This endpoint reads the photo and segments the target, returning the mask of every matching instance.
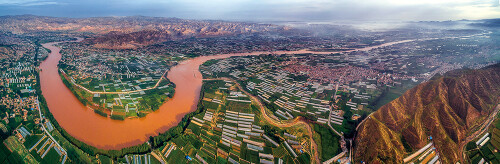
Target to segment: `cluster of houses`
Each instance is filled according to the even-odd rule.
[[[222,73],[228,73],[233,78],[245,81],[245,88],[250,91],[255,93],[263,102],[276,105],[279,108],[274,111],[275,115],[282,119],[294,119],[293,113],[303,113],[317,118],[319,123],[327,123],[330,118],[332,123],[341,125],[343,120],[342,114],[334,112],[330,113],[330,109],[338,109],[331,100],[338,100],[339,96],[334,97],[331,94],[337,89],[333,83],[324,84],[314,81],[305,80],[303,81],[297,81],[291,77],[298,74],[294,74],[282,69],[271,69],[292,61],[278,63],[270,62],[258,57],[239,57],[237,58],[229,58],[220,60],[210,65],[201,67],[202,73],[208,75],[216,75]],[[357,110],[363,106],[368,105],[367,101],[372,97],[366,93],[361,93],[356,87],[377,89],[375,85],[364,82],[358,82],[351,86],[345,85],[339,86],[346,92],[350,92],[355,94],[354,99],[358,99],[361,101],[348,101],[346,105],[353,110]],[[234,69],[240,65],[243,65],[245,69]],[[328,96],[318,97],[319,94],[327,95]],[[352,118],[356,119],[360,116],[357,115]]]
[[[33,73],[37,71],[36,67],[29,63],[25,62],[17,62],[15,67],[11,67],[7,68],[7,70],[0,75],[3,78],[0,78],[0,86],[11,87],[9,88],[19,89],[21,93],[35,92],[32,88],[36,83],[35,77]]]
[[[17,58],[10,58],[13,60],[17,60],[17,62],[3,62],[0,64],[5,64],[3,68],[0,68],[0,92],[2,92],[0,100],[0,106],[4,106],[8,110],[0,114],[3,120],[6,124],[0,123],[0,128],[3,132],[7,132],[7,125],[13,119],[19,122],[18,118],[22,118],[25,123],[20,126],[10,128],[15,128],[12,135],[19,141],[25,145],[27,150],[33,154],[35,149],[37,154],[43,159],[47,158],[48,152],[55,151],[61,157],[58,162],[66,163],[67,153],[53,138],[47,135],[49,133],[38,134],[37,131],[33,131],[33,128],[37,128],[41,126],[45,126],[51,131],[55,129],[49,121],[42,123],[42,118],[38,116],[39,112],[29,112],[39,109],[38,102],[38,97],[34,93],[36,92],[35,87],[37,83],[36,77],[37,71],[42,71],[33,64],[34,55],[30,55],[21,53]],[[46,54],[45,48],[39,48],[45,52],[38,52]],[[31,121],[36,125],[33,126],[29,126]],[[38,54],[39,59],[42,54]]]
[[[0,101],[0,105],[4,105],[6,108],[10,109],[10,111],[6,113],[5,117],[2,119],[6,121],[7,124],[9,122],[8,118],[12,118],[16,116],[17,115],[22,117],[25,121],[27,120],[28,112],[36,108],[36,97],[34,96],[23,97],[19,96],[18,95],[14,96],[7,95],[7,96],[1,98]]]

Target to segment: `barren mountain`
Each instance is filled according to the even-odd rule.
[[[432,140],[440,156],[442,163],[454,163],[462,160],[462,146],[467,138],[480,124],[484,123],[499,101],[500,91],[500,63],[478,70],[458,70],[446,73],[443,77],[436,77],[409,90],[400,97],[382,107],[367,119],[359,128],[355,142],[355,160],[370,163],[402,163],[403,158],[412,152],[407,152],[408,146],[415,151],[430,142],[429,136],[432,136]]]
[[[168,34],[168,32],[159,31],[153,30],[145,30],[136,32],[129,33],[115,32],[111,32],[107,34],[93,38],[87,39],[83,42],[93,44],[96,48],[117,49],[130,49],[135,48],[138,46],[147,45],[159,42],[161,42],[173,39],[173,36]]]
[[[240,34],[258,32],[279,31],[286,30],[286,27],[267,24],[222,21],[202,20],[187,20],[175,18],[149,17],[141,16],[119,17],[74,18],[49,17],[28,15],[22,15],[18,16],[0,16],[0,31],[6,31],[14,33],[26,33],[44,31],[54,31],[78,33],[86,33],[95,34],[85,42],[91,43],[100,48],[133,48],[137,46],[144,45],[171,40],[193,37],[203,37]]]

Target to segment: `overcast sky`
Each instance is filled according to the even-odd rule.
[[[383,20],[398,21],[416,21],[473,19],[500,18],[499,0],[0,0],[0,15],[12,15],[29,14],[49,16],[68,17],[126,16],[139,15],[149,16],[172,17],[196,19],[239,20],[262,21],[339,21],[350,20],[361,21],[372,20],[379,21]]]

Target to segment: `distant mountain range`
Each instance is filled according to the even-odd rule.
[[[500,18],[497,19],[486,19],[479,23],[472,23],[472,25],[486,27],[493,28],[497,28],[497,31],[499,26],[500,28]]]
[[[249,23],[206,20],[187,20],[175,18],[151,17],[140,16],[118,17],[71,18],[52,17],[28,15],[19,15],[17,16],[0,16],[0,30],[15,33],[25,33],[45,31],[54,31],[97,34],[85,40],[86,43],[94,44],[97,48],[135,48],[139,46],[166,41],[194,37],[204,37],[230,35],[259,32],[278,31],[286,29],[287,27],[268,24]]]
[[[400,97],[377,110],[359,127],[355,141],[355,158],[357,162],[362,161],[369,163],[402,163],[404,157],[408,156],[411,151],[415,151],[429,143],[431,138],[443,163],[454,163],[462,160],[462,148],[471,137],[474,130],[484,123],[499,102],[500,92],[500,63],[478,70],[467,69],[448,72],[443,76],[436,77],[409,90]]]

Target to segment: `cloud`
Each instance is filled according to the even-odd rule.
[[[27,14],[24,12],[30,12],[29,14],[56,16],[83,17],[96,16],[119,16],[138,15],[185,18],[192,19],[213,19],[267,21],[324,21],[357,20],[363,21],[370,20],[399,20],[404,21],[437,20],[475,19],[494,18],[500,18],[500,7],[492,7],[498,4],[498,0],[76,0],[72,1],[62,0],[0,0],[0,4],[4,10],[0,11],[0,15],[5,14]]]
[[[7,6],[33,6],[50,5],[55,5],[60,3],[53,1],[33,0],[0,0],[0,5]]]

